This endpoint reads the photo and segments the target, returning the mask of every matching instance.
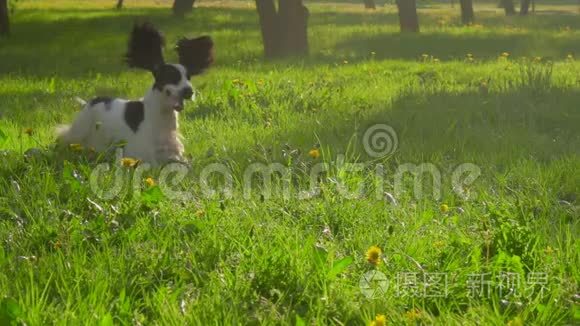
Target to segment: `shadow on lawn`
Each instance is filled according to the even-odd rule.
[[[336,61],[342,58],[348,58],[354,61],[369,59],[372,52],[375,59],[399,59],[404,60],[421,58],[422,54],[427,54],[443,60],[458,60],[465,59],[468,53],[473,54],[476,59],[496,59],[502,52],[507,52],[516,57],[529,56],[533,57],[537,56],[557,60],[564,60],[568,54],[580,53],[580,35],[555,36],[547,35],[541,38],[531,34],[512,35],[492,34],[473,34],[453,35],[441,32],[435,33],[424,33],[416,35],[393,33],[387,33],[369,37],[362,33],[355,35],[349,40],[337,44],[332,54],[325,57],[322,54],[319,60],[328,60],[332,58]]]
[[[249,41],[238,34],[250,30],[254,31],[255,37],[260,36],[254,11],[233,8],[226,10],[215,8],[204,8],[196,11],[185,19],[175,19],[168,10],[156,9],[136,9],[119,11],[109,10],[50,10],[47,14],[62,18],[51,20],[26,9],[15,16],[11,38],[1,40],[0,47],[1,58],[0,63],[0,74],[11,74],[45,77],[56,75],[63,77],[74,77],[85,76],[90,72],[106,74],[127,69],[122,62],[128,36],[134,22],[139,21],[152,21],[166,36],[166,45],[165,54],[168,61],[176,60],[176,55],[172,49],[177,39],[183,36],[193,36],[209,34],[215,37],[217,51],[219,64],[234,62],[240,59],[227,51],[228,46],[240,44]],[[236,55],[243,57],[244,53],[237,50]]]
[[[210,34],[216,41],[217,65],[234,66],[250,62],[259,62],[262,56],[261,41],[256,12],[251,8],[213,8],[203,7],[196,10],[184,20],[175,19],[165,8],[146,9],[138,8],[120,11],[110,10],[52,10],[42,13],[31,10],[22,10],[15,15],[12,38],[0,41],[0,74],[11,74],[45,77],[56,75],[71,78],[85,76],[90,72],[106,74],[125,70],[122,60],[129,31],[134,22],[145,19],[154,22],[168,36],[166,54],[167,60],[176,60],[170,48],[180,36]],[[397,33],[398,19],[394,12],[319,12],[317,7],[310,18],[312,57],[299,61],[307,66],[340,62],[346,58],[353,61],[370,59],[370,52],[376,52],[375,59],[415,60],[425,53],[444,59],[462,58],[468,53],[472,53],[478,58],[493,58],[505,50],[517,56],[538,56],[562,58],[569,53],[580,53],[580,36],[572,31],[580,27],[580,22],[575,15],[568,14],[527,17],[505,17],[498,15],[481,15],[478,22],[487,26],[480,31],[461,31],[453,27],[437,30],[437,22],[445,13],[421,13],[421,22],[425,32],[416,36]],[[322,42],[319,38],[329,33],[334,26],[341,28],[353,26],[352,32],[344,31],[351,39]],[[524,30],[512,33],[502,33],[498,26],[516,26]],[[573,30],[554,35],[553,29],[557,30],[563,26],[569,27]],[[362,27],[371,29],[372,33],[355,32]],[[452,24],[459,19],[455,14],[451,18]]]
[[[416,60],[424,54],[431,55],[442,60],[462,60],[469,52],[479,59],[489,60],[497,58],[503,51],[515,56],[541,57],[562,60],[569,54],[580,54],[580,34],[576,32],[580,27],[580,21],[577,14],[562,12],[556,13],[539,11],[535,14],[525,17],[506,17],[501,13],[477,13],[476,26],[466,27],[461,25],[458,9],[450,15],[447,11],[423,12],[419,11],[422,32],[418,34],[406,34],[398,32],[398,16],[393,13],[319,13],[315,19],[317,25],[330,24],[341,25],[337,22],[348,22],[353,26],[361,25],[384,31],[370,33],[361,31],[357,31],[348,35],[348,39],[339,40],[334,46],[319,53],[314,53],[311,62],[342,62],[345,58],[352,62],[367,60],[371,57],[378,60],[385,59]],[[391,29],[384,28],[391,25]]]
[[[474,158],[490,160],[486,163],[514,162],[520,159],[534,158],[540,161],[548,161],[555,158],[580,154],[580,134],[577,128],[580,123],[580,112],[576,109],[580,99],[580,91],[553,89],[536,96],[530,90],[520,90],[484,95],[475,90],[462,93],[450,93],[446,92],[430,93],[415,92],[403,95],[391,103],[374,103],[373,110],[352,110],[351,114],[339,116],[331,111],[315,118],[321,121],[333,121],[323,126],[303,126],[298,130],[291,130],[280,136],[281,143],[285,141],[301,148],[308,148],[312,143],[312,133],[316,134],[322,145],[331,149],[334,154],[346,153],[349,140],[355,136],[353,144],[364,161],[368,159],[362,145],[363,133],[374,124],[386,124],[394,128],[398,137],[398,149],[394,159],[399,162],[420,159],[437,162],[445,161],[458,162]]]

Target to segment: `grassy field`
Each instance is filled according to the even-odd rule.
[[[493,4],[476,6],[476,25],[460,27],[457,7],[433,3],[420,7],[421,35],[399,35],[396,11],[391,4],[369,13],[358,3],[309,1],[311,56],[300,60],[265,62],[261,59],[261,41],[253,1],[203,1],[186,20],[172,18],[166,1],[127,0],[124,11],[111,10],[114,1],[20,0],[13,16],[13,36],[0,42],[0,324],[37,325],[228,325],[233,324],[362,325],[381,315],[392,325],[570,325],[580,323],[580,252],[579,235],[580,155],[580,24],[576,5],[539,5],[535,16],[506,18]],[[126,177],[123,191],[113,198],[102,198],[92,185],[91,177],[99,165],[88,152],[54,151],[54,126],[69,122],[80,108],[73,97],[89,99],[97,94],[139,98],[153,82],[148,73],[127,69],[121,62],[128,33],[135,20],[150,19],[165,32],[169,45],[183,35],[211,34],[216,43],[217,65],[193,82],[200,93],[181,115],[181,128],[191,165],[182,181],[163,187],[164,169],[145,171],[116,167]],[[255,163],[286,168],[291,178],[289,196],[282,193],[284,180],[274,176],[272,196],[259,174],[246,176]],[[367,148],[366,131],[378,124],[390,126],[388,154],[378,157]],[[231,193],[207,194],[207,188],[223,185],[220,175],[203,178],[211,166],[226,170],[232,177]],[[414,164],[429,168],[423,179],[407,173],[398,183],[397,172]],[[327,171],[317,176],[319,191],[302,198],[309,188],[311,170],[323,166]],[[472,179],[456,178],[459,166],[467,166]],[[188,192],[189,196],[171,196],[169,190]],[[176,59],[168,46],[165,57]],[[441,177],[441,183],[432,180],[429,174]],[[254,181],[248,192],[243,184]],[[416,179],[425,191],[414,187]]]

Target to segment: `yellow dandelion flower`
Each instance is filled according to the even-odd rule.
[[[23,132],[29,136],[32,136],[34,132],[35,131],[31,128],[25,128]]]
[[[386,316],[381,314],[378,314],[373,321],[371,321],[370,325],[373,326],[385,326],[386,324]]]
[[[201,209],[197,210],[194,214],[196,217],[200,218],[204,216],[205,215],[205,211]]]
[[[121,161],[121,165],[125,167],[135,167],[139,162],[138,160],[131,158],[122,158]]]
[[[449,210],[449,206],[446,204],[441,204],[440,207],[440,211],[443,213],[447,213]]]
[[[149,177],[145,179],[145,183],[146,183],[148,187],[152,187],[156,185],[155,180],[153,178]]]
[[[74,144],[69,144],[69,148],[71,151],[78,152],[82,151],[84,149],[83,145],[76,143],[72,143]]]
[[[320,153],[319,149],[313,148],[315,149],[311,149],[308,153],[309,156],[314,159],[318,159],[320,157]]]
[[[479,89],[481,92],[487,94],[489,90],[489,86],[487,81],[485,80],[481,80],[480,82]]]
[[[548,255],[550,255],[554,253],[554,249],[550,246],[546,246],[548,247],[543,251]]]
[[[567,57],[568,60],[573,60],[574,58],[572,54],[568,54]]]
[[[534,60],[535,62],[539,62],[543,59],[540,57],[535,57]]]
[[[372,51],[371,54],[373,56],[377,55],[376,54],[376,52]]]
[[[506,58],[510,56],[510,53],[506,52],[504,52],[500,55],[505,58]]]
[[[413,322],[418,320],[421,319],[421,312],[417,309],[414,309],[410,310],[405,313],[405,317],[408,321]]]
[[[515,318],[509,321],[508,321],[507,325],[510,326],[523,326],[524,324],[524,323],[521,317],[515,317]]]
[[[468,58],[472,58],[473,56],[473,54],[469,53],[466,55]]]
[[[446,243],[445,241],[436,241],[433,243],[433,247],[438,248],[436,249],[440,249],[444,247],[445,247]]]
[[[429,55],[424,53],[423,55],[422,53],[422,58],[425,59],[426,59],[430,56]]]
[[[375,246],[371,246],[367,251],[365,255],[366,259],[370,264],[375,265],[379,265],[380,263],[380,259],[382,254],[382,250],[379,247]]]
[[[344,60],[343,63],[344,64],[348,64],[349,63],[348,60]]]
[[[433,61],[434,63],[438,63],[441,61],[437,58],[434,58]]]

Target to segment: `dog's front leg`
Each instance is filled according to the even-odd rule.
[[[183,162],[183,163],[187,162],[183,155],[183,150],[184,148],[182,143],[176,138],[164,144],[160,144],[156,151],[156,160],[159,162]]]

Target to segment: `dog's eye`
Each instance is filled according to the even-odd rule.
[[[165,92],[167,96],[170,96],[171,94],[169,90],[167,89],[166,88]]]

